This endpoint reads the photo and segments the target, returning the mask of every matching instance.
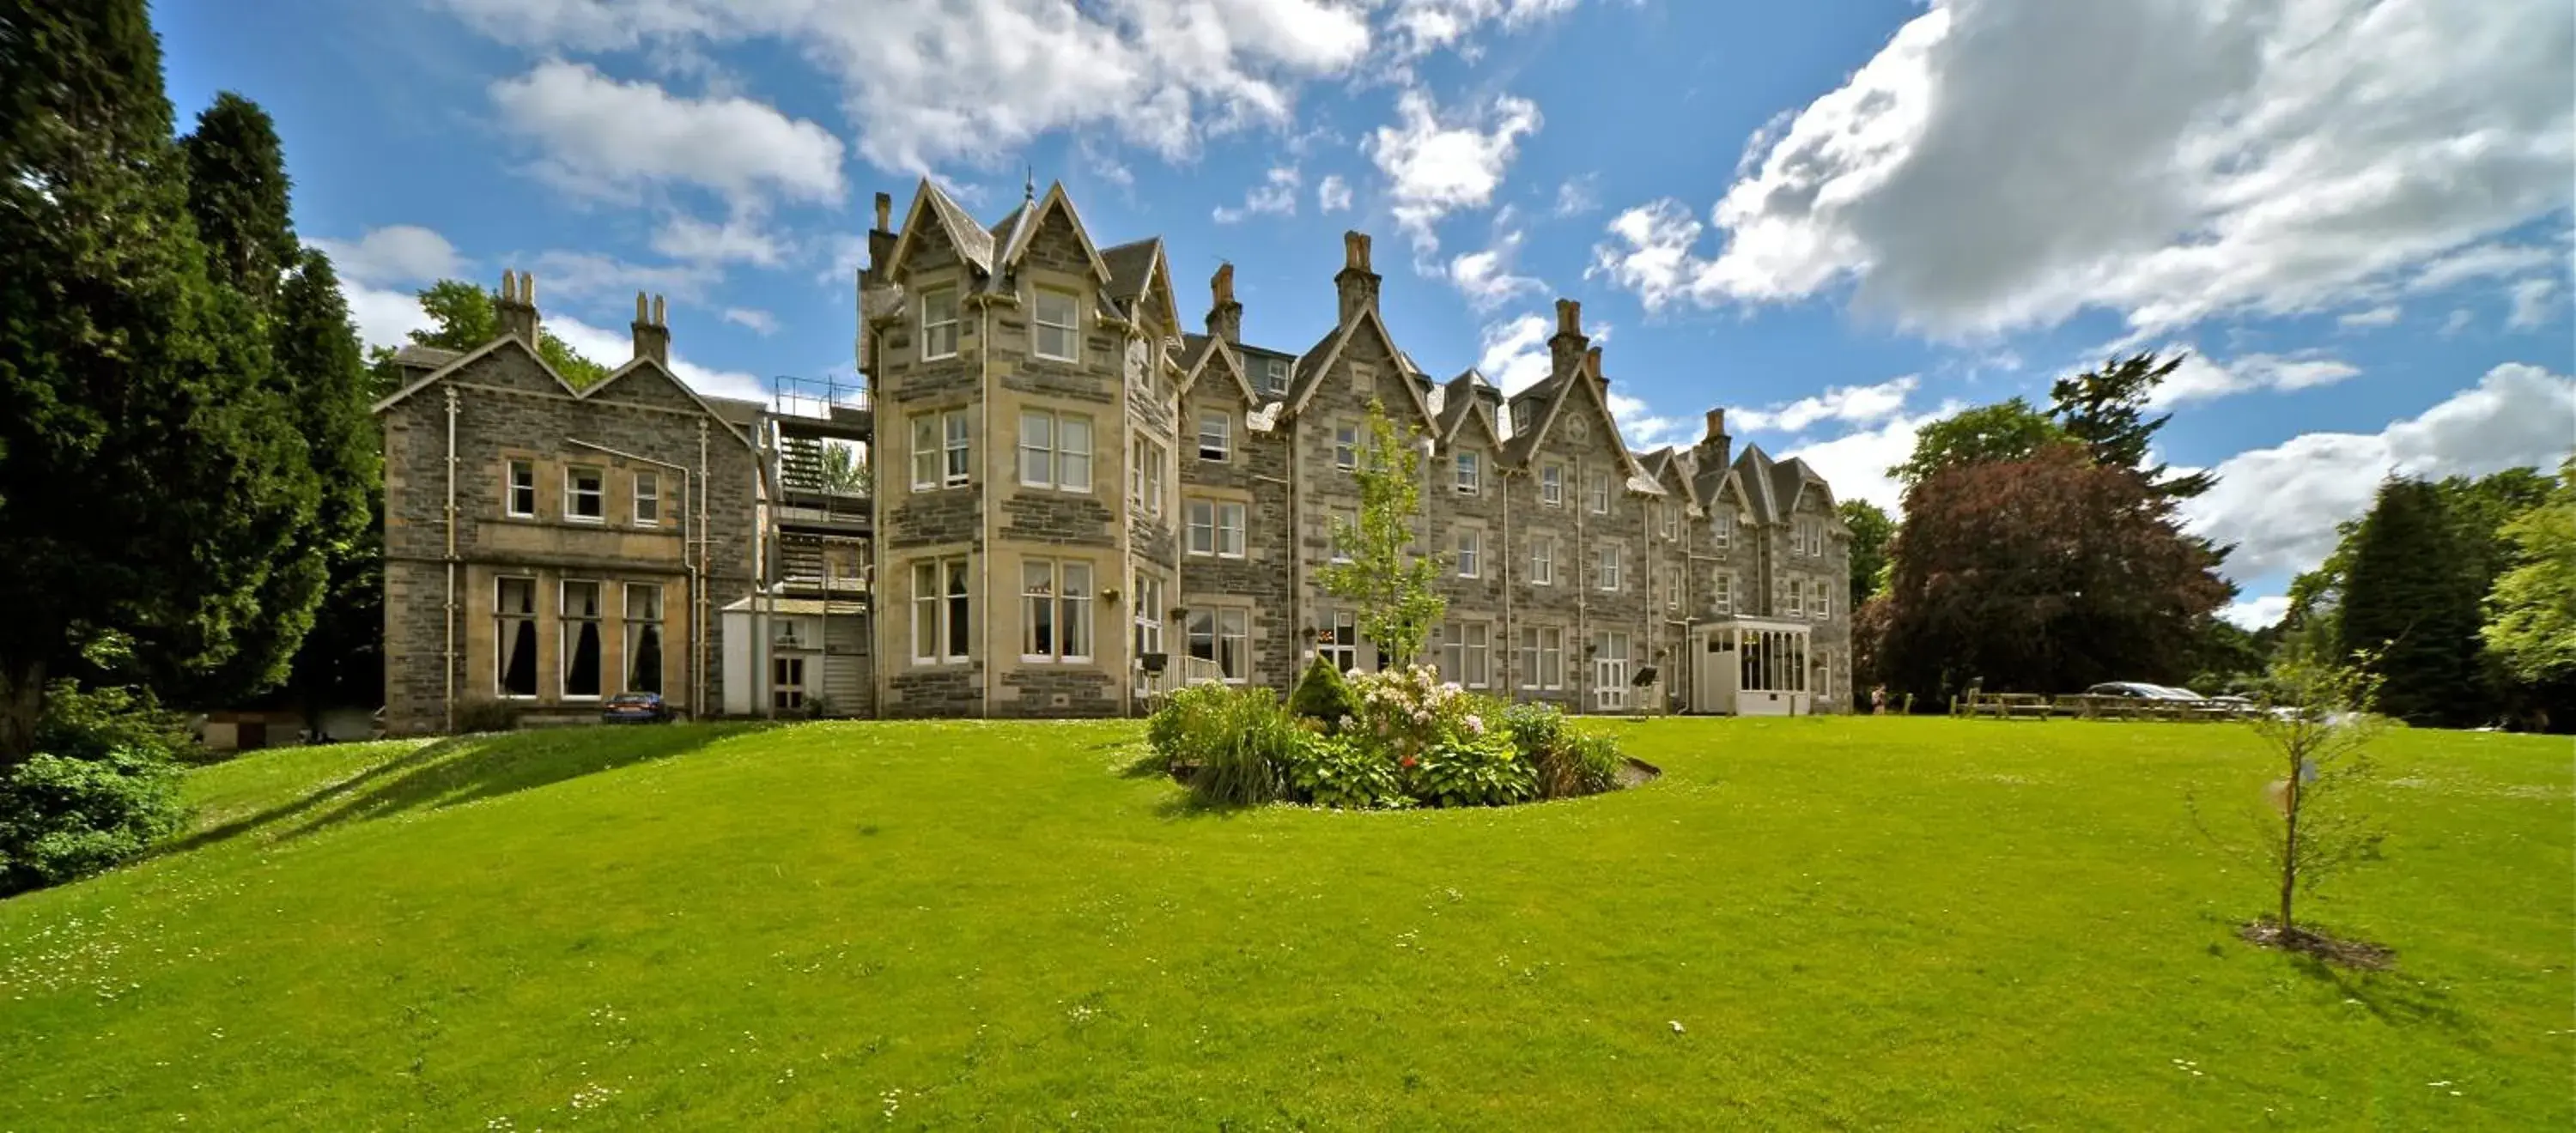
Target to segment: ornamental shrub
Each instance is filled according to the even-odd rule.
[[[0,777],[0,896],[68,881],[135,858],[178,827],[185,814],[179,803],[179,758],[195,746],[177,717],[161,710],[148,694],[113,688],[85,692],[65,681],[49,691],[46,717],[38,724],[36,753]]]
[[[1319,654],[1305,670],[1289,699],[1289,710],[1297,717],[1319,721],[1329,730],[1338,731],[1346,720],[1358,716],[1358,701],[1339,668],[1331,659]]]
[[[1532,766],[1522,760],[1508,738],[1495,731],[1476,737],[1462,737],[1432,746],[1408,769],[1412,796],[1425,804],[1446,807],[1503,805],[1527,800],[1536,793]]]
[[[1267,689],[1229,686],[1210,680],[1179,689],[1148,723],[1148,740],[1158,754],[1177,765],[1190,765],[1189,786],[1203,801],[1223,805],[1249,805],[1273,801],[1287,796],[1286,771],[1300,741],[1307,735]]]
[[[1328,736],[1308,733],[1295,748],[1286,771],[1290,796],[1300,801],[1340,809],[1401,809],[1414,805],[1396,764],[1372,745],[1350,735]]]

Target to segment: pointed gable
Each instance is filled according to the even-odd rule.
[[[1092,240],[1059,181],[1051,184],[1045,196],[1015,218],[1012,232],[998,251],[993,266],[994,275],[1006,274],[1016,269],[1034,246],[1050,236],[1068,239],[1099,283],[1107,285],[1115,278],[1097,246]]]
[[[583,400],[614,401],[664,408],[702,412],[718,422],[724,430],[749,443],[749,437],[727,416],[660,362],[648,357],[638,357],[612,371],[599,382],[579,392]]]
[[[1145,313],[1152,313],[1168,328],[1176,330],[1181,326],[1171,284],[1167,257],[1160,237],[1151,237],[1103,250],[1101,254],[1112,275],[1104,293],[1107,299],[1123,307],[1122,316],[1132,320]]]
[[[975,223],[945,192],[923,177],[887,262],[886,273],[892,278],[912,257],[942,246],[986,278],[992,274],[994,240],[990,232]]]
[[[530,392],[561,393],[579,397],[581,392],[551,367],[536,350],[515,335],[504,334],[471,351],[453,357],[443,365],[375,403],[370,410],[379,414],[436,383],[471,374],[478,383],[506,388],[520,388]]]
[[[1492,448],[1497,459],[1501,458],[1505,442],[1494,419],[1491,405],[1479,391],[1492,388],[1472,366],[1443,385],[1443,402],[1435,437],[1444,447],[1458,443],[1463,426],[1471,419],[1481,423],[1479,440]]]
[[[1187,397],[1204,377],[1224,383],[1235,392],[1247,407],[1257,405],[1260,400],[1249,379],[1239,354],[1220,338],[1194,334],[1184,334],[1180,389],[1183,397]]]
[[[1439,427],[1428,407],[1419,371],[1396,343],[1377,312],[1372,307],[1330,333],[1298,360],[1288,406],[1292,414],[1303,410],[1332,370],[1362,335],[1372,335],[1392,364],[1392,373],[1381,373],[1380,378],[1394,377],[1405,390],[1416,414],[1415,422],[1430,430]]]

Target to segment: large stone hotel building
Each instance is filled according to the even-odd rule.
[[[1696,444],[1640,454],[1627,448],[1609,410],[1609,378],[1572,301],[1559,301],[1548,377],[1509,397],[1471,368],[1443,379],[1415,362],[1382,319],[1368,236],[1347,233],[1333,322],[1305,345],[1245,342],[1229,266],[1218,269],[1192,328],[1159,238],[1099,247],[1058,185],[986,226],[926,181],[896,227],[889,198],[879,195],[859,303],[859,390],[786,387],[772,404],[699,397],[671,375],[660,301],[638,298],[634,359],[578,390],[538,357],[533,281],[505,282],[502,337],[474,353],[405,349],[411,381],[377,407],[386,424],[388,725],[396,731],[454,730],[464,717],[589,717],[605,694],[645,689],[690,715],[1089,716],[1128,714],[1174,683],[1205,678],[1285,689],[1318,652],[1349,668],[1377,663],[1355,616],[1315,582],[1334,555],[1333,524],[1356,519],[1366,412],[1376,403],[1425,446],[1421,544],[1443,556],[1448,609],[1427,658],[1461,685],[1585,712],[1842,712],[1850,702],[1846,535],[1826,482],[1802,463],[1734,447],[1715,408]],[[826,474],[834,449],[858,452],[864,477]]]

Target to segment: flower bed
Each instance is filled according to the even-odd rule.
[[[1427,667],[1344,676],[1319,660],[1284,707],[1270,691],[1205,682],[1177,691],[1149,723],[1149,741],[1203,800],[1224,805],[1288,801],[1346,809],[1489,806],[1593,794],[1623,786],[1624,761],[1612,739],[1574,731],[1553,706],[1507,703],[1444,683]]]

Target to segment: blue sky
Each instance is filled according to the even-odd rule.
[[[2160,458],[2221,471],[2222,487],[2189,510],[2195,527],[2236,544],[2241,621],[2270,617],[2289,573],[2312,564],[2389,470],[2451,475],[2555,460],[2576,442],[2569,272],[2576,161],[2576,16],[2562,0],[2311,0],[1767,4],[1654,0],[539,0],[160,0],[169,92],[184,124],[221,89],[241,91],[274,114],[287,147],[300,231],[335,252],[364,334],[385,342],[417,320],[407,293],[436,277],[534,270],[547,323],[593,355],[621,361],[634,291],[666,293],[683,375],[710,392],[757,395],[767,377],[847,371],[854,320],[850,276],[876,191],[905,204],[923,174],[950,186],[989,222],[1017,202],[1026,172],[1065,184],[1099,242],[1165,237],[1190,319],[1219,260],[1235,263],[1248,340],[1298,350],[1327,327],[1345,228],[1374,234],[1389,324],[1415,358],[1444,377],[1472,365],[1509,386],[1534,376],[1552,298],[1581,300],[1633,444],[1688,442],[1708,407],[1725,406],[1738,439],[1811,459],[1844,495],[1896,502],[1882,471],[1945,408],[2045,392],[2050,379],[2119,350],[2189,348]]]

